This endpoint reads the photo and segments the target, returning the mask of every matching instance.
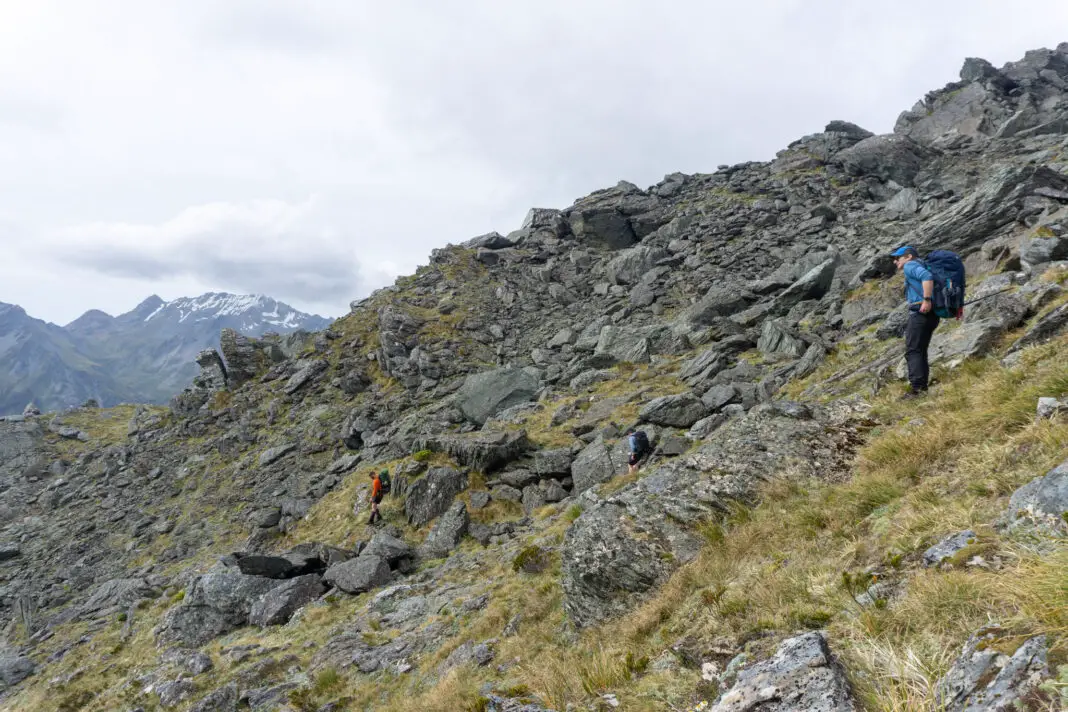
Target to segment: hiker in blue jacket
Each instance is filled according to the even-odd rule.
[[[923,395],[928,390],[929,376],[928,351],[932,336],[941,321],[933,309],[934,275],[919,259],[917,250],[911,246],[901,246],[890,254],[895,260],[896,267],[904,272],[906,298],[909,305],[909,316],[905,331],[906,356],[910,389],[902,398],[909,399]]]

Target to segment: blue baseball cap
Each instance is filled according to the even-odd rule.
[[[905,246],[901,246],[891,253],[891,257],[898,257],[906,255],[918,256],[918,251],[912,246],[907,245]]]

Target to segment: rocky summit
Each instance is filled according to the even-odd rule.
[[[786,147],[770,162],[723,166],[709,174],[673,174],[646,190],[625,181],[558,209],[533,208],[520,228],[434,250],[427,266],[362,300],[327,328],[280,341],[229,331],[195,358],[199,373],[169,404],[27,412],[0,421],[0,709],[146,711],[545,710],[1055,710],[1068,701],[1068,461],[1068,369],[1068,69],[1068,44],[999,67],[967,58],[958,81],[929,93],[881,137],[840,119]],[[888,252],[903,243],[958,251],[968,266],[970,300],[962,320],[944,320],[931,343],[935,382],[925,398],[902,402],[904,298]],[[654,449],[636,474],[628,474],[625,430],[644,429]],[[387,469],[392,480],[379,523],[368,525],[370,474]]]

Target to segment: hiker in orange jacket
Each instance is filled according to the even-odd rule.
[[[368,524],[374,524],[376,518],[381,519],[382,517],[379,511],[378,506],[381,501],[383,496],[382,489],[382,483],[377,470],[369,475],[372,479],[371,488],[371,513]]]

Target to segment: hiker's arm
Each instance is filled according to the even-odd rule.
[[[921,303],[920,310],[921,313],[928,313],[932,308],[933,304],[932,300],[933,294],[933,280],[926,280],[921,283],[922,287],[924,301]]]

